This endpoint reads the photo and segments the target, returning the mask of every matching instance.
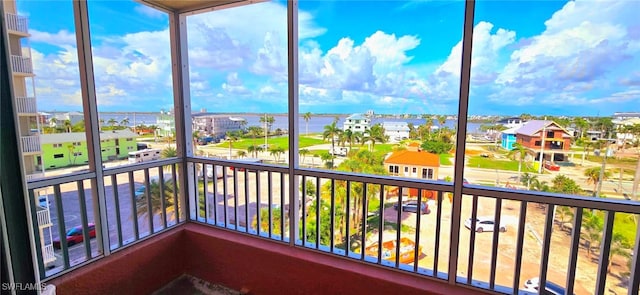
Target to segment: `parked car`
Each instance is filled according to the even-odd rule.
[[[134,193],[136,199],[144,197],[146,192],[146,188],[144,185],[139,187],[134,191]]]
[[[403,212],[410,212],[417,213],[418,209],[418,203],[416,202],[410,202],[402,204],[402,208],[401,206]],[[430,211],[429,206],[427,202],[421,202],[421,214],[430,214]],[[398,210],[398,203],[394,204],[394,210]]]
[[[494,230],[495,220],[491,217],[477,217],[475,227],[475,231],[478,232],[483,232],[487,231],[489,232]],[[465,227],[471,229],[472,225],[472,219],[470,218],[465,221]],[[501,223],[499,226],[499,231],[501,232],[505,232],[506,230],[506,225],[505,225]]]
[[[566,292],[564,288],[554,283],[547,280],[545,286],[545,294],[562,295],[566,294]],[[539,291],[539,279],[540,278],[537,277],[529,279],[524,283],[524,290],[530,292],[538,293]]]
[[[83,229],[81,225],[74,227],[67,231],[66,236],[66,240],[67,246],[71,246],[75,244],[83,242]],[[95,238],[96,236],[95,225],[92,223],[88,223],[89,238]],[[60,250],[61,246],[60,239],[55,239],[53,242],[53,247]]]

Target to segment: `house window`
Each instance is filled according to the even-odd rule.
[[[54,154],[54,158],[64,158],[64,154]]]
[[[408,167],[404,167],[404,172],[407,173],[408,173],[408,169],[410,169]]]
[[[62,144],[60,143],[56,143],[58,144],[53,144],[54,149],[55,148],[59,148],[62,147]]]
[[[535,141],[534,145],[537,146],[541,146],[541,141]]]
[[[133,138],[127,138],[126,141],[133,141]]]
[[[417,172],[417,168],[413,167],[415,168],[412,168],[412,173],[416,173]]]
[[[422,177],[424,179],[433,179],[433,169],[431,169],[423,168],[421,172],[422,172],[421,178]]]
[[[80,152],[76,152],[75,151],[74,156],[80,156],[83,154]]]
[[[73,142],[73,146],[80,146],[81,144],[81,142]]]
[[[546,136],[548,138],[554,138],[554,131],[547,131]]]
[[[394,166],[389,166],[389,173],[393,173],[394,169]]]

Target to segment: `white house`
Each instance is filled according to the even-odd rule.
[[[214,137],[224,137],[227,131],[237,131],[241,130],[245,119],[237,117],[231,117],[227,115],[221,115],[209,113],[198,113],[192,115],[193,132],[197,131]]]
[[[343,126],[343,130],[350,130],[353,132],[359,132],[363,133],[369,129],[371,123],[371,119],[361,114],[357,113],[346,118],[344,123]]]
[[[410,130],[408,126],[407,122],[383,122],[382,125],[385,131],[385,136],[388,137],[390,142],[398,142],[405,139],[409,139],[409,132]]]

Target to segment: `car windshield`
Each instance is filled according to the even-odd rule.
[[[71,229],[67,232],[66,236],[67,234],[67,236],[80,235],[82,231],[81,232],[81,228],[77,227],[75,227]]]

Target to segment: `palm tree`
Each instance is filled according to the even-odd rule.
[[[345,141],[349,143],[349,151],[351,151],[354,142],[359,142],[362,138],[362,133],[358,132],[353,132],[352,130],[348,129],[343,132],[343,137]]]
[[[307,155],[311,152],[307,149],[300,149],[298,153],[301,158],[301,162],[304,162],[306,155]]]
[[[306,112],[303,116],[304,121],[305,119],[306,127],[306,135],[308,136],[309,132],[308,134],[308,123],[311,117],[311,112]]]
[[[226,134],[227,139],[229,142],[229,159],[233,158],[232,157],[232,146],[233,142],[238,140],[238,136],[237,132],[233,131],[227,131]]]
[[[260,136],[262,132],[262,128],[261,128],[257,126],[249,126],[247,130],[247,131],[249,135],[253,140],[253,144],[255,145],[256,143],[255,141],[256,137]]]
[[[124,118],[124,119],[120,121],[120,125],[126,127],[128,126],[130,122],[128,118]]]
[[[240,150],[236,152],[237,156],[237,157],[242,158],[246,157],[247,156],[247,152],[243,150]]]
[[[585,170],[584,174],[587,178],[586,182],[589,183],[593,183],[594,187],[593,192],[593,196],[595,197],[599,197],[600,193],[597,189],[598,185],[600,181],[603,181],[609,178],[611,173],[610,172],[605,170],[602,174],[602,179],[600,179],[601,169],[601,167],[593,167],[586,170]]]
[[[603,221],[601,217],[596,213],[594,213],[587,209],[583,209],[583,227],[587,234],[584,237],[586,241],[586,245],[588,253],[588,257],[591,258],[592,250],[597,242],[601,239],[601,235],[603,227]]]
[[[529,172],[526,172],[520,176],[520,182],[527,187],[527,190],[529,190],[531,186],[531,184],[534,180],[537,181],[537,175],[533,175],[528,173]]]
[[[263,150],[263,148],[259,146],[255,145],[251,145],[247,147],[247,151],[252,154],[254,158],[258,158],[257,157],[258,152],[264,151]]]
[[[512,150],[507,154],[511,157],[517,158],[518,160],[518,181],[520,181],[521,177],[522,164],[525,159],[527,150],[523,145],[519,143],[515,143],[513,146],[513,150]]]
[[[329,137],[331,140],[331,152],[333,153],[335,146],[335,137],[339,135],[343,131],[337,126],[336,125],[336,121],[333,121],[332,124],[324,126],[323,139],[324,140],[328,139]],[[333,159],[330,160],[332,161],[331,165],[333,168]]]
[[[432,125],[433,127],[433,117],[430,115],[427,114],[423,115],[423,117],[425,119],[425,123],[424,127],[426,130],[422,130],[421,135],[421,140],[425,140],[424,136],[424,132],[426,131],[429,136],[430,136]]]
[[[57,124],[58,120],[54,117],[53,117],[49,119],[49,126],[52,127],[57,127]]]
[[[275,147],[271,149],[270,150],[270,154],[273,156],[276,163],[279,162],[281,153],[282,154],[284,154],[284,148],[280,147]]]
[[[387,142],[388,138],[388,137],[384,135],[385,131],[381,124],[376,124],[366,131],[362,140],[362,144],[366,143],[367,141],[371,142],[371,151],[373,151],[375,146],[375,143],[378,142],[383,143]]]
[[[611,245],[609,255],[609,262],[607,268],[607,272],[611,274],[612,259],[614,255],[621,256],[627,258],[629,258],[631,255],[629,251],[632,247],[631,244],[624,235],[618,232],[614,232],[612,236]]]
[[[115,127],[115,124],[116,126],[118,122],[113,118],[109,119],[107,122],[110,126],[111,124],[111,126],[112,131]]]
[[[572,211],[569,207],[565,206],[558,206],[556,211],[558,214],[560,221],[560,226],[561,230],[564,230],[565,219],[567,216],[572,217],[573,215]]]
[[[161,157],[164,158],[170,158],[177,157],[177,150],[173,147],[165,147],[161,152]]]
[[[325,167],[329,169],[333,169],[334,167],[333,161],[335,157],[332,155],[328,153],[322,153],[320,156],[321,160],[325,163]]]
[[[71,133],[72,129],[72,125],[70,120],[66,119],[68,120],[64,120],[64,127],[67,133]]]

